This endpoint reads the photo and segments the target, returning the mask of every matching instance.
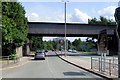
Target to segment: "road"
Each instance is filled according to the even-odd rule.
[[[19,67],[18,67],[11,69],[3,70],[2,73],[2,77],[5,78],[101,78],[98,76],[93,74],[81,69],[70,64],[66,62],[65,62],[56,56],[54,52],[48,52],[48,55],[45,60],[34,60],[32,56],[29,61],[26,64]]]

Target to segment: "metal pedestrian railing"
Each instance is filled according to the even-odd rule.
[[[118,59],[106,59],[102,58],[98,57],[100,58],[91,57],[91,69],[94,70],[99,71],[99,72],[110,76],[114,76],[113,75],[117,77],[118,75]]]
[[[2,60],[2,66],[11,65],[9,64],[14,64],[20,61],[20,57],[16,57],[12,59],[11,58],[10,56],[0,56],[0,60]]]

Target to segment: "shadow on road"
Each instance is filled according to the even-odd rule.
[[[30,59],[30,61],[35,61],[46,60],[44,59],[36,59],[32,58],[34,59]]]
[[[46,57],[57,57],[57,55],[46,55]]]
[[[64,72],[62,73],[66,76],[87,76],[82,72]]]
[[[34,54],[27,54],[29,55],[24,55],[27,57],[34,57]]]

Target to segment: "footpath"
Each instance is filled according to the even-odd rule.
[[[19,58],[20,59],[13,61],[15,60],[9,60],[9,62],[7,61],[0,62],[0,70],[4,70],[17,67],[23,65],[28,62],[29,58],[30,57],[23,57]]]
[[[113,80],[118,78],[116,76],[112,76],[99,72],[95,70],[91,69],[91,59],[92,55],[90,56],[91,55],[86,56],[82,55],[78,55],[81,53],[69,53],[68,51],[66,56],[63,54],[65,53],[57,52],[56,53],[59,57],[60,58],[65,61],[73,65],[78,67],[87,71],[95,74],[100,76],[109,80]],[[94,56],[94,55],[93,54],[93,56]]]

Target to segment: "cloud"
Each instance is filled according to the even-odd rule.
[[[115,21],[115,20],[114,16],[104,16],[104,17],[113,21]]]
[[[33,12],[26,14],[26,16],[28,19],[28,21],[33,22],[64,22],[64,15],[60,14],[56,14],[47,16],[46,15],[42,15],[39,13],[40,14]]]
[[[36,13],[34,12],[30,12],[32,13],[27,13],[26,16],[28,18],[28,22],[29,21],[35,22],[36,20],[36,22],[40,20],[40,16]]]
[[[83,41],[86,41],[87,37],[67,37],[65,38],[69,40],[72,42],[76,39],[80,39],[79,38]],[[43,41],[47,41],[52,40],[55,38],[59,38],[57,37],[43,37]]]
[[[113,15],[115,11],[116,7],[117,6],[109,6],[107,7],[102,9],[98,11],[98,14],[103,16],[106,15]]]
[[[115,17],[114,16],[111,16],[108,18],[112,20],[115,21]]]
[[[61,22],[59,23],[64,23],[64,13],[57,11],[59,12],[55,12],[51,15],[43,15],[39,13],[34,12],[28,13],[26,14],[26,18],[27,17],[29,22],[59,22],[57,23]],[[88,19],[91,19],[90,15],[89,17],[88,14],[83,12],[76,8],[74,10],[74,13],[67,13],[67,22],[73,22],[84,23],[88,23]]]
[[[100,10],[99,9],[97,13],[101,16],[103,16],[107,18],[107,19],[111,19],[111,20],[115,21],[114,15],[115,11],[115,9],[118,7],[114,6],[109,6],[104,8]]]
[[[75,7],[74,12],[71,19],[72,22],[77,22],[84,23],[88,23],[88,19],[92,19],[91,18],[87,13],[83,12],[76,8]]]
[[[68,37],[66,38],[72,42],[76,39],[80,39],[79,38],[83,41],[86,41],[87,37]]]
[[[36,13],[31,13],[31,15],[35,17],[39,17],[40,16]]]
[[[51,39],[51,42],[54,38],[58,38],[56,37],[43,37],[43,41],[50,41]]]

